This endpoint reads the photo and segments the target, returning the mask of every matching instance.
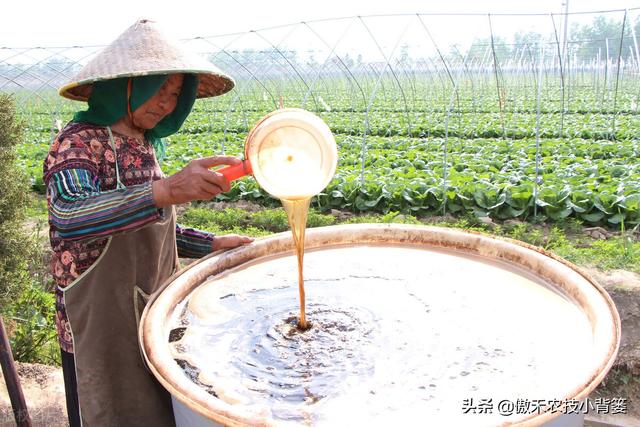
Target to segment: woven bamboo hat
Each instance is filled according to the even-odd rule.
[[[74,100],[87,101],[91,93],[93,82],[123,77],[132,77],[145,75],[158,74],[192,73],[198,75],[199,83],[197,90],[197,98],[209,97],[224,94],[234,87],[234,80],[212,64],[199,56],[187,51],[177,42],[169,39],[156,25],[153,21],[141,19],[123,33],[119,37],[85,65],[83,69],[58,91],[61,96]]]

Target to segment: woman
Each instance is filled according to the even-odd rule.
[[[57,284],[56,295],[57,323],[61,350],[70,425],[148,425],[174,425],[170,397],[145,368],[140,355],[137,337],[138,320],[146,300],[178,267],[178,256],[201,257],[213,251],[249,243],[252,239],[238,235],[217,236],[177,225],[172,205],[198,200],[207,200],[230,188],[226,178],[210,169],[216,165],[235,165],[241,160],[227,156],[196,159],[175,175],[164,177],[158,163],[164,152],[164,137],[177,132],[189,113],[196,98],[219,95],[233,88],[233,81],[210,63],[191,57],[162,35],[151,22],[143,20],[136,23],[87,65],[72,82],[61,89],[60,94],[71,99],[88,100],[88,109],[78,113],[53,141],[44,165],[44,179],[47,186],[53,275]]]

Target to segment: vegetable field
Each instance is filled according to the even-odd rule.
[[[470,213],[502,220],[514,218],[558,221],[573,216],[587,223],[632,226],[640,222],[640,147],[637,137],[640,127],[637,105],[640,85],[633,79],[622,80],[618,84],[614,110],[610,91],[596,90],[594,85],[574,85],[572,93],[561,100],[560,83],[552,76],[538,86],[534,75],[502,77],[504,88],[497,97],[494,83],[488,78],[482,87],[470,81],[458,86],[455,93],[416,74],[411,79],[397,82],[384,80],[388,87],[371,101],[348,95],[348,83],[338,79],[326,82],[322,88],[303,98],[294,82],[280,91],[285,106],[302,107],[315,112],[330,125],[339,146],[339,163],[336,176],[325,191],[316,197],[314,205],[321,210],[342,209],[358,212],[403,212],[417,216]],[[233,93],[214,100],[199,100],[180,132],[168,138],[167,157],[162,168],[170,175],[194,158],[221,153],[242,155],[245,136],[252,125],[276,106],[263,87],[246,83],[243,98]],[[42,191],[41,163],[54,132],[52,115],[33,106],[24,114],[29,130],[27,143],[21,147],[21,157],[36,190]],[[248,177],[235,183],[231,192],[220,197],[226,199],[250,199],[267,205],[275,202]],[[57,116],[63,123],[70,119],[72,107],[82,108],[82,104],[70,104]],[[411,97],[403,97],[402,87],[411,86]]]

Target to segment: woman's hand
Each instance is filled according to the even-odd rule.
[[[193,160],[183,169],[170,177],[152,182],[152,188],[155,205],[160,208],[171,205],[180,204],[196,200],[209,200],[219,194],[230,190],[230,182],[221,174],[209,169],[219,165],[235,165],[242,162],[239,158],[231,156],[212,156]]]
[[[224,249],[229,249],[237,247],[246,244],[251,243],[255,238],[236,234],[226,234],[228,235],[215,236],[212,242],[212,251]]]

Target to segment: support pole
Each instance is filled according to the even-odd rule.
[[[2,317],[0,315],[0,362],[11,403],[13,410],[15,420],[18,427],[32,427],[32,422],[28,412],[25,400],[15,366],[10,345]]]

